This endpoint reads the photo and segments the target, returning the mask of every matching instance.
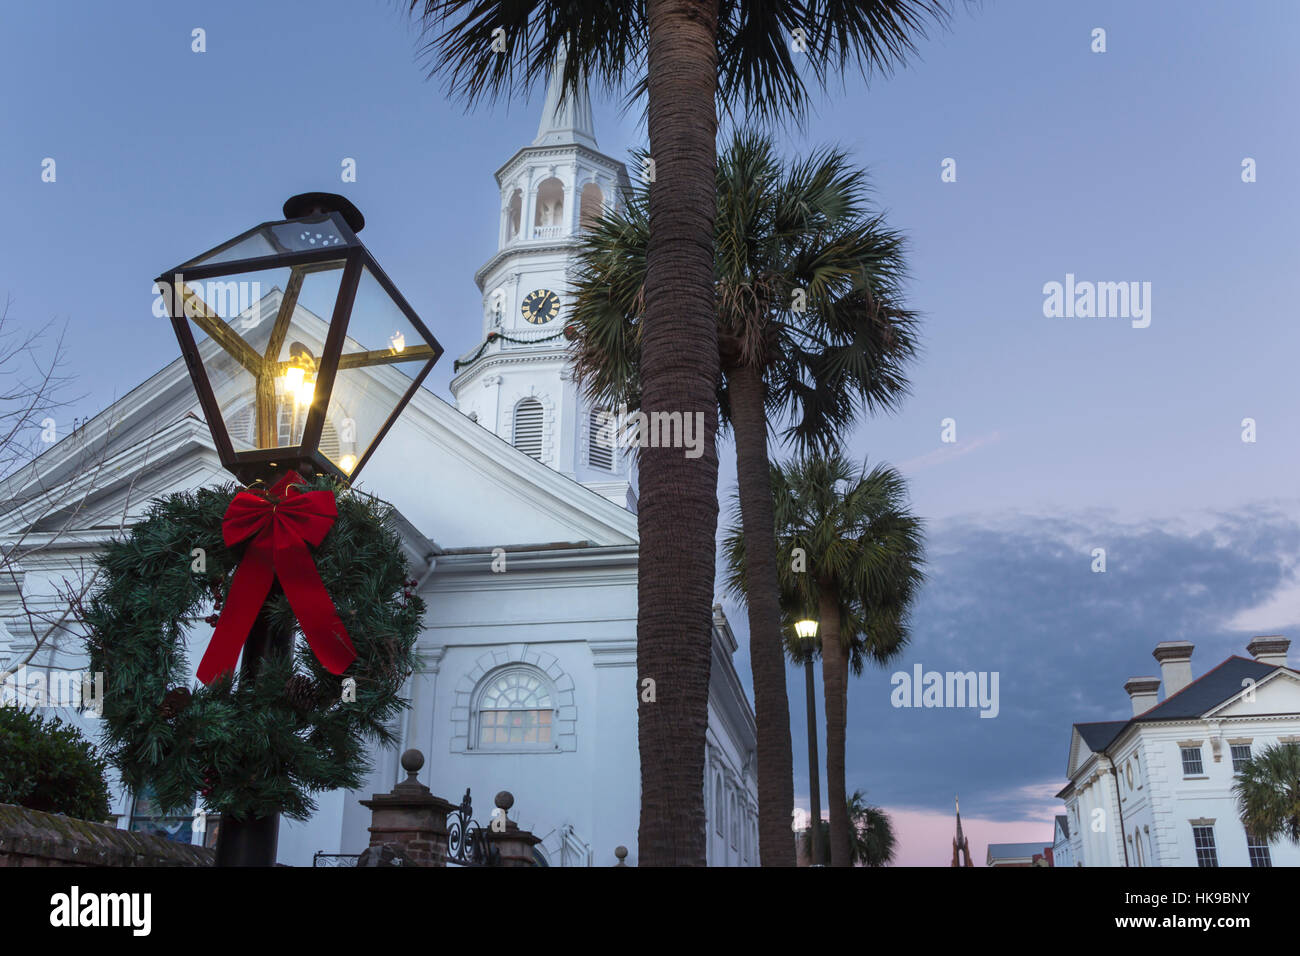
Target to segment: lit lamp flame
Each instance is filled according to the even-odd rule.
[[[351,454],[344,454],[339,461],[339,465],[342,471],[351,474],[357,463],[357,459],[355,455]]]
[[[283,386],[285,391],[296,395],[301,388],[305,377],[305,369],[299,366],[293,365],[286,369],[282,379]]]
[[[309,406],[312,402],[314,397],[315,381],[314,376],[304,375],[303,379],[295,391],[295,399],[296,403],[302,406]]]
[[[404,335],[398,330],[390,339],[390,343],[393,353],[399,353],[403,351],[405,344]]]
[[[291,361],[285,370],[281,380],[285,392],[292,395],[296,406],[309,406],[314,398],[315,380],[314,370],[315,362],[309,350],[300,343],[296,342],[290,346]]]
[[[818,630],[818,620],[804,619],[796,622],[794,626],[797,636],[804,640],[810,640],[816,637]]]

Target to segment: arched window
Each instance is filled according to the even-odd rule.
[[[739,804],[737,796],[733,793],[731,797],[730,816],[731,814],[731,844],[734,849],[739,846]]]
[[[542,404],[536,398],[524,398],[515,408],[513,420],[513,443],[515,447],[532,457],[540,461],[542,457],[544,410]]]
[[[554,237],[562,234],[564,222],[564,187],[558,178],[550,177],[538,185],[534,225],[535,233],[538,237]]]
[[[603,194],[599,186],[593,182],[585,185],[580,193],[579,218],[579,228],[584,231],[591,228],[602,213],[603,207]]]
[[[521,189],[514,189],[508,204],[507,223],[507,238],[512,239],[518,237],[522,221],[522,203],[523,197]]]
[[[716,820],[715,821],[717,833],[721,836],[725,836],[726,807],[724,799],[724,793],[721,778],[718,778],[715,785],[715,798],[714,800]]]
[[[479,687],[473,706],[476,728],[477,747],[481,749],[554,749],[553,732],[556,710],[549,682],[537,669],[524,665],[516,665],[489,674]]]

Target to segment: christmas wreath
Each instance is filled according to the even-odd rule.
[[[127,536],[109,545],[97,559],[101,582],[83,613],[92,670],[104,673],[103,742],[107,757],[133,792],[150,785],[162,810],[190,812],[197,792],[209,810],[242,819],[279,813],[303,821],[316,809],[312,793],[361,786],[367,773],[366,742],[392,743],[388,724],[407,705],[399,690],[417,663],[414,649],[425,604],[415,595],[389,506],[323,477],[305,480],[296,479],[284,499],[262,493],[267,516],[291,511],[284,503],[322,501],[331,515],[316,524],[320,534],[294,543],[318,576],[311,598],[322,598],[338,632],[332,653],[316,638],[323,613],[304,599],[303,568],[284,567],[281,538],[275,538],[273,571],[269,535],[231,534],[240,508],[257,507],[259,495],[230,485],[156,498]],[[272,632],[293,631],[294,653],[264,658],[253,681],[234,674],[231,650],[217,647],[239,593],[253,591],[254,609]],[[186,640],[199,619],[218,626],[198,673],[208,682],[190,685]],[[249,581],[258,577],[257,555],[265,558],[264,580]],[[233,644],[237,654],[248,629]]]

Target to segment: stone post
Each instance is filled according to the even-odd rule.
[[[615,848],[614,852],[618,862],[614,865],[617,867],[627,867],[626,858],[628,855],[628,850],[624,845],[620,845]]]
[[[410,866],[446,866],[448,836],[446,824],[447,814],[455,807],[447,801],[432,794],[429,789],[418,781],[417,774],[425,761],[420,750],[410,749],[402,754],[401,765],[408,773],[407,779],[396,785],[389,794],[374,794],[371,799],[359,801],[372,815],[370,846],[374,848],[389,847]]]
[[[527,867],[537,865],[532,848],[542,840],[530,832],[521,830],[515,822],[508,819],[508,810],[513,806],[514,798],[510,791],[500,791],[495,798],[495,806],[501,810],[500,816],[493,819],[487,830],[486,836],[489,846],[500,853],[499,865],[505,867]]]

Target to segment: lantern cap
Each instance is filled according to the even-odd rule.
[[[354,233],[358,233],[364,228],[365,220],[359,209],[347,198],[337,194],[321,192],[309,192],[291,196],[283,205],[283,215],[290,220],[304,218],[318,212],[339,212]]]

